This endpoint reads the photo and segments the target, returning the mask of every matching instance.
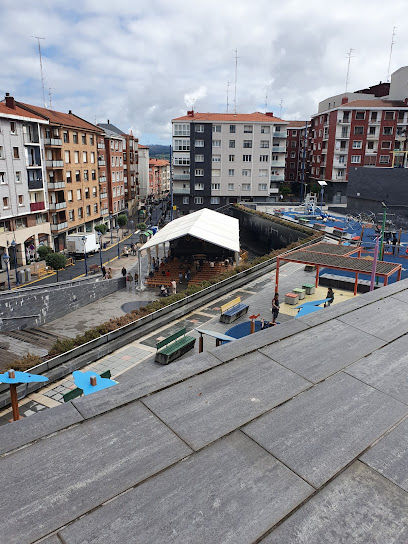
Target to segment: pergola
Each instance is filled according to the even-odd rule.
[[[304,248],[282,255],[277,258],[275,285],[275,292],[278,292],[279,273],[280,261],[300,263],[316,267],[316,274],[315,285],[318,286],[319,278],[319,272],[321,268],[327,268],[346,271],[355,274],[354,295],[357,295],[358,279],[359,274],[364,274],[371,275],[373,268],[373,261],[360,258],[362,248],[349,246],[329,244],[321,242]],[[388,279],[393,273],[398,272],[397,282],[401,279],[402,266],[401,264],[378,261],[376,266],[375,275],[384,279],[384,286],[388,285]],[[358,257],[351,257],[353,253],[358,253]]]

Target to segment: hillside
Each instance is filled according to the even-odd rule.
[[[148,146],[149,148],[149,156],[152,158],[164,159],[169,160],[170,156],[170,146],[163,145],[157,144],[152,144]]]

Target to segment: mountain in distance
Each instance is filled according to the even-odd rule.
[[[149,155],[151,158],[164,159],[169,161],[170,157],[170,145],[150,144],[148,145],[149,149]]]

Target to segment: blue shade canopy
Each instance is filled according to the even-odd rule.
[[[319,306],[319,305],[329,301],[330,300],[329,298],[325,298],[325,299],[318,300],[307,302],[306,302],[295,307],[293,308],[296,309],[300,309],[304,307],[311,306]]]
[[[31,374],[24,372],[18,371],[14,371],[15,375],[15,378],[9,378],[9,370],[3,374],[0,374],[0,383],[16,384],[20,383],[43,382],[48,381],[47,377],[41,375]]]
[[[306,306],[301,308],[300,307],[298,314],[294,317],[297,318],[302,317],[308,314],[324,309],[318,306]]]
[[[83,390],[84,395],[86,395],[108,388],[117,384],[116,382],[112,380],[107,378],[103,378],[99,375],[93,371],[82,372],[80,371],[74,371],[73,373],[74,381],[76,386]],[[94,386],[91,385],[91,377],[96,377],[96,385]]]

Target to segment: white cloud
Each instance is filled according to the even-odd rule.
[[[152,0],[148,3],[137,0],[116,0],[114,4],[105,0],[73,0],[63,8],[56,1],[3,0],[0,9],[2,28],[0,36],[1,65],[0,94],[11,92],[18,99],[40,105],[42,101],[37,44],[32,35],[45,36],[42,43],[46,86],[53,89],[53,108],[65,111],[69,109],[92,122],[110,120],[125,131],[131,129],[142,138],[149,135],[151,143],[170,140],[170,119],[185,113],[194,100],[196,111],[226,111],[227,81],[230,81],[229,105],[233,109],[234,91],[234,48],[239,49],[237,98],[238,112],[263,111],[267,92],[269,110],[279,115],[281,99],[284,118],[305,118],[316,111],[318,101],[344,90],[348,49],[356,49],[351,64],[349,90],[357,90],[386,79],[392,26],[398,24],[392,63],[393,70],[406,64],[405,54],[408,25],[405,18],[398,15],[405,12],[405,0],[394,0],[392,8],[381,0],[347,0],[333,7],[323,0],[262,0],[223,2],[216,0],[196,0],[188,4],[181,0]]]

